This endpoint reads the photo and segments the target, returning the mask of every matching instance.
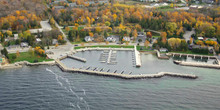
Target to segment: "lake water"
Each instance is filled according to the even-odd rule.
[[[135,80],[126,80],[117,78],[98,76],[75,73],[62,72],[57,66],[46,66],[24,67],[20,69],[4,70],[0,70],[0,110],[76,110],[125,110],[129,109],[142,110],[151,109],[156,110],[160,109],[175,110],[193,110],[197,109],[204,110],[216,110],[220,109],[220,70],[203,68],[187,67],[173,64],[172,59],[168,60],[158,60],[153,54],[142,54],[142,67],[138,68],[134,67],[134,64],[132,60],[132,52],[124,52],[126,51],[117,52],[117,65],[107,65],[109,64],[99,62],[100,52],[91,51],[88,57],[88,53],[78,53],[77,56],[81,56],[87,59],[87,63],[83,63],[70,59],[66,59],[61,62],[65,63],[68,67],[88,67],[86,66],[96,67],[121,71],[126,69],[125,75],[132,71],[132,74],[149,74],[162,71],[188,73],[198,75],[198,80],[169,77]]]

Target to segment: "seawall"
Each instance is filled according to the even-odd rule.
[[[199,78],[196,75],[188,74],[175,73],[169,72],[160,72],[156,74],[150,74],[134,75],[125,74],[115,73],[107,72],[95,71],[89,70],[75,69],[66,67],[59,59],[57,60],[55,60],[57,64],[58,68],[59,66],[61,70],[67,72],[75,72],[87,74],[96,75],[103,76],[107,76],[119,78],[126,79],[136,79],[151,78],[159,78],[165,76],[179,77],[184,78],[194,79]]]

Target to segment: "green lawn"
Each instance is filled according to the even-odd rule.
[[[146,48],[145,46],[136,46],[137,50],[140,51],[152,51],[154,50],[150,50],[150,47]]]
[[[34,54],[34,56],[33,56],[27,52],[24,52],[20,53],[20,54],[17,58],[13,60],[13,58],[11,57],[16,56],[16,53],[13,53],[9,54],[9,59],[10,63],[12,63],[22,61],[27,61],[31,63],[34,63],[34,60],[38,60],[38,62],[49,61],[53,61],[53,59],[48,59],[45,57],[39,57],[38,55]]]
[[[93,48],[98,47],[107,48],[111,47],[109,48],[134,48],[134,46],[130,46],[120,45],[97,45],[95,46],[87,46],[81,47],[83,46],[76,47],[73,49],[78,49],[88,47]]]

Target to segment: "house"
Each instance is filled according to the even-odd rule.
[[[36,42],[41,42],[41,39],[40,38],[36,38]]]
[[[62,6],[54,6],[54,9],[64,9],[66,7]]]
[[[168,52],[168,49],[164,48],[160,48],[159,51],[162,52]]]
[[[130,37],[124,36],[123,39],[125,41],[130,41]]]
[[[94,40],[94,38],[90,36],[87,36],[83,39],[87,42],[90,42]]]
[[[202,37],[198,37],[198,40],[202,40],[203,42],[204,38]]]
[[[22,47],[28,47],[29,46],[27,42],[23,42],[19,45]]]
[[[69,3],[69,7],[77,7],[77,4],[75,3]]]
[[[18,34],[14,34],[14,40],[17,40],[18,38]]]
[[[99,4],[104,4],[109,2],[106,0],[102,1],[98,1]]]
[[[106,41],[111,42],[115,42],[119,40],[119,37],[117,36],[112,35],[112,36],[107,37]]]

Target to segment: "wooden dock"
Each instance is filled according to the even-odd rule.
[[[109,72],[95,71],[89,70],[75,69],[66,67],[58,58],[57,60],[55,60],[57,65],[59,66],[62,71],[69,72],[73,72],[82,73],[94,75],[107,76],[119,78],[126,79],[136,79],[151,78],[159,78],[165,76],[179,77],[184,78],[194,79],[199,78],[195,75],[187,74],[176,73],[166,72],[162,72],[155,74],[149,74],[133,75],[128,74],[114,73]]]

